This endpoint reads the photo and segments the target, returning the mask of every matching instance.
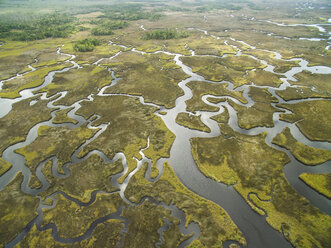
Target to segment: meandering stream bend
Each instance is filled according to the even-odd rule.
[[[299,180],[298,175],[304,172],[311,172],[315,173],[331,171],[330,162],[313,168],[304,165],[295,160],[287,150],[271,144],[271,140],[285,127],[289,127],[293,135],[300,143],[331,150],[330,142],[312,142],[305,137],[294,124],[279,121],[279,112],[274,114],[274,128],[256,128],[245,130],[238,127],[237,113],[227,102],[216,105],[220,108],[218,112],[199,112],[202,121],[210,128],[211,132],[207,133],[189,129],[179,125],[175,121],[179,112],[186,112],[186,101],[192,97],[192,91],[185,85],[192,81],[211,82],[192,72],[192,69],[182,63],[180,57],[184,55],[158,51],[154,53],[163,53],[174,56],[174,60],[189,77],[178,84],[185,94],[176,100],[176,106],[172,109],[166,109],[162,106],[158,106],[152,103],[147,103],[142,96],[125,95],[139,98],[142,104],[158,107],[167,113],[166,115],[155,114],[161,117],[165,124],[176,136],[170,152],[170,158],[163,158],[156,162],[161,173],[155,180],[161,177],[163,161],[168,161],[181,181],[191,190],[199,195],[216,203],[226,210],[234,222],[243,233],[248,243],[247,247],[291,247],[282,234],[274,230],[266,223],[265,218],[255,213],[233,187],[218,183],[206,177],[200,172],[193,159],[191,152],[190,138],[197,137],[215,137],[221,134],[217,123],[209,118],[223,112],[223,108],[227,108],[230,114],[229,125],[237,132],[249,135],[253,135],[267,131],[266,143],[274,148],[287,152],[292,162],[285,166],[284,173],[291,184],[300,194],[304,196],[315,206],[330,215],[330,201],[317,193]],[[119,153],[112,159],[108,159],[101,151],[92,151],[83,158],[78,158],[77,155],[82,148],[94,140],[107,128],[108,124],[103,124],[97,127],[92,127],[92,121],[86,120],[74,113],[80,108],[80,101],[93,101],[93,95],[74,103],[74,109],[68,113],[69,117],[78,121],[76,125],[66,123],[62,124],[53,124],[52,121],[55,116],[53,111],[51,121],[39,123],[30,130],[25,141],[9,147],[3,152],[3,158],[13,164],[12,169],[0,178],[0,191],[12,180],[18,171],[22,171],[24,178],[22,190],[27,193],[34,195],[48,187],[47,181],[41,171],[44,161],[40,164],[37,170],[37,175],[43,184],[43,188],[36,190],[29,188],[28,183],[31,173],[25,165],[25,159],[14,151],[31,143],[38,137],[37,131],[40,126],[66,126],[70,128],[75,128],[89,121],[89,128],[95,128],[99,129],[96,135],[75,151],[71,158],[72,161],[64,166],[65,175],[57,174],[56,158],[48,158],[54,160],[53,173],[59,177],[69,176],[70,171],[66,168],[71,164],[84,161],[92,154],[97,154],[110,163],[121,158],[125,171],[121,174],[113,176],[112,183],[120,188],[119,192],[124,201],[129,204],[133,204],[125,198],[124,192],[131,178],[141,167],[144,162],[152,163],[143,153],[144,148],[140,152],[142,159],[137,161],[137,168],[127,176],[122,184],[118,184],[117,179],[126,173],[127,169],[125,154]],[[55,73],[59,73],[80,67],[73,61],[74,55],[68,61],[74,63],[72,67],[49,73],[42,85],[36,88],[20,91],[21,97],[13,100],[0,99],[1,107],[0,119],[10,111],[13,103],[34,96],[33,91],[39,90],[51,83]],[[324,73],[331,74],[331,68],[325,67],[308,67],[308,62],[301,59],[293,59],[300,61],[298,66],[284,74],[283,84],[278,89],[284,89],[289,86],[288,80],[293,80],[293,76],[303,70],[308,70],[314,73]],[[60,242],[71,243],[89,237],[96,226],[110,218],[119,218],[121,210],[115,214],[104,217],[93,222],[88,230],[83,236],[66,240],[58,238],[56,226],[50,225],[43,228],[52,228],[54,238]],[[40,223],[42,218],[41,209],[48,206],[41,204],[38,210],[39,216],[31,223],[10,243],[5,247],[12,247],[18,243],[30,229],[33,223]],[[183,248],[198,236],[199,228],[193,222],[187,230],[180,226],[181,232],[186,234],[196,232],[191,240],[181,244]],[[185,223],[185,215],[174,206],[168,206],[163,203],[156,203],[172,210],[173,215],[181,219],[181,223]],[[228,82],[222,83],[229,83],[228,90],[233,91],[244,90],[244,95],[249,102],[244,106],[252,106],[253,102],[247,95],[249,86],[243,86],[234,90],[232,84]],[[99,91],[98,96],[109,96],[117,94],[104,94],[105,89],[116,84],[118,80],[113,73],[114,80],[110,84]],[[59,92],[59,97],[50,101],[47,107],[54,108],[54,102],[65,96],[65,92]],[[274,93],[275,88],[267,87],[272,94],[281,102],[286,102]],[[206,104],[213,105],[208,100],[209,95],[202,98]],[[50,196],[54,200],[55,195],[64,192],[57,192]],[[160,229],[160,242],[162,243],[162,229]],[[272,65],[265,69],[273,72]],[[132,48],[133,52],[145,53]],[[55,106],[64,109],[69,106]],[[208,32],[200,29],[207,36]],[[274,54],[281,59],[281,54]],[[41,99],[47,99],[45,94]],[[102,59],[93,64],[97,65]],[[266,61],[260,61],[266,65]],[[195,56],[194,50],[191,55]],[[110,45],[117,45],[111,42]],[[303,99],[307,101],[312,99]]]

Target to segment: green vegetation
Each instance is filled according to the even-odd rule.
[[[306,199],[296,193],[296,192],[288,183],[283,173],[283,166],[290,161],[285,153],[281,152],[270,147],[264,142],[265,134],[253,136],[248,136],[236,133],[228,125],[220,124],[222,135],[214,138],[195,138],[191,140],[192,152],[194,158],[201,171],[211,178],[229,184],[236,183],[234,187],[259,214],[264,214],[264,211],[267,216],[266,220],[271,226],[280,232],[283,230],[286,238],[296,247],[310,247],[314,245],[317,247],[325,247],[328,243],[328,231],[331,227],[331,218],[310,205]]]
[[[277,100],[268,92],[269,87],[280,87],[285,76],[278,75],[300,65],[298,61],[288,61],[292,58],[302,58],[308,61],[308,66],[318,65],[331,66],[330,51],[326,49],[330,26],[324,24],[325,34],[312,26],[281,26],[265,22],[267,10],[268,19],[280,23],[320,23],[327,24],[330,10],[325,1],[315,1],[312,10],[305,5],[288,1],[249,1],[245,0],[189,1],[135,1],[45,0],[2,0],[0,4],[0,81],[27,72],[26,74],[1,83],[0,98],[18,98],[20,91],[41,85],[49,72],[69,67],[73,63],[64,63],[72,57],[55,52],[60,48],[63,53],[71,54],[80,67],[54,75],[53,81],[30,98],[14,104],[12,110],[0,119],[0,175],[7,176],[12,165],[1,157],[1,153],[9,146],[25,140],[30,129],[38,123],[49,120],[53,111],[53,124],[67,123],[78,124],[67,115],[75,102],[85,99],[77,113],[90,121],[72,128],[40,126],[37,138],[29,145],[15,151],[24,156],[31,175],[27,180],[29,187],[41,189],[41,183],[36,175],[36,169],[40,162],[51,159],[40,168],[50,186],[35,196],[25,194],[21,190],[23,179],[21,172],[0,193],[0,247],[7,245],[37,216],[36,210],[40,201],[49,206],[42,209],[43,214],[42,227],[51,223],[57,226],[60,237],[71,238],[83,235],[96,220],[116,212],[121,219],[110,219],[96,225],[90,236],[81,241],[70,244],[54,241],[51,228],[40,232],[35,223],[17,247],[116,247],[122,239],[124,247],[155,247],[160,240],[160,229],[163,239],[159,247],[178,247],[180,243],[192,235],[183,235],[178,228],[179,220],[163,204],[173,204],[185,214],[186,226],[193,222],[199,225],[201,233],[188,247],[223,247],[226,240],[238,241],[244,247],[245,239],[227,213],[219,206],[190,191],[182,185],[169,165],[165,162],[162,177],[154,183],[146,180],[147,162],[130,180],[124,195],[136,204],[128,205],[120,196],[118,188],[111,184],[111,178],[123,171],[122,160],[107,164],[99,155],[94,153],[84,160],[66,167],[70,172],[67,177],[57,177],[52,171],[56,166],[50,157],[57,156],[59,173],[63,173],[63,165],[71,161],[72,155],[89,138],[91,142],[77,154],[81,157],[93,150],[100,150],[111,159],[117,152],[124,152],[129,170],[117,181],[121,183],[138,166],[135,158],[142,159],[141,150],[152,163],[150,178],[156,178],[160,173],[155,164],[159,158],[169,157],[175,136],[167,127],[171,113],[164,117],[165,122],[159,117],[161,107],[172,108],[183,92],[177,84],[188,77],[174,61],[174,57],[157,51],[183,54],[180,59],[197,73],[214,82],[190,82],[186,85],[192,90],[193,97],[186,101],[187,110],[177,115],[177,123],[193,129],[209,132],[199,116],[191,114],[198,111],[218,111],[219,107],[210,106],[202,101],[202,97],[208,95],[207,101],[215,105],[226,101],[238,112],[238,125],[246,130],[255,127],[273,127],[273,114],[287,108],[292,114],[280,114],[281,119],[296,124],[310,140],[331,141],[330,101],[331,91],[328,74],[315,74],[305,71],[295,74],[291,86],[274,92],[285,100],[306,99],[293,104],[278,104],[279,108],[273,107]],[[291,187],[283,174],[284,165],[290,161],[284,153],[265,144],[266,133],[249,137],[235,132],[228,126],[229,112],[225,107],[223,112],[210,118],[220,124],[221,136],[212,138],[195,138],[191,140],[193,156],[201,172],[211,179],[233,186],[257,213],[265,216],[268,223],[287,238],[296,247],[328,247],[330,243],[331,218],[314,207]],[[320,164],[330,159],[330,151],[308,147],[296,140],[286,128],[274,138],[273,143],[288,149],[300,161],[308,165]],[[330,174],[304,174],[299,176],[306,184],[330,199]],[[248,95],[255,103],[249,108],[236,103],[233,98],[243,103],[248,103],[242,91],[227,90],[236,87],[249,84]],[[111,85],[113,71],[119,79],[116,84],[105,89],[104,96],[97,95],[102,87]],[[265,66],[260,59],[275,67],[275,73],[264,71]],[[95,128],[100,124],[108,125],[99,136],[91,139],[101,129]],[[67,105],[60,108],[48,108],[47,103],[55,100],[55,105]],[[55,99],[54,95],[60,92],[67,92],[63,98]],[[142,104],[137,97],[141,95],[146,103],[153,103],[158,106]],[[300,40],[300,37],[324,39],[319,41]],[[40,93],[46,93],[50,100],[41,100]],[[274,51],[280,53],[283,59],[277,59]],[[86,126],[93,118],[92,129]],[[130,51],[134,48],[147,54]],[[191,56],[191,48],[197,56]],[[228,247],[240,247],[234,243]],[[307,98],[326,98],[321,100]]]
[[[154,164],[160,157],[169,157],[170,149],[175,137],[167,128],[160,117],[153,115],[157,108],[144,105],[141,104],[138,99],[122,96],[110,96],[106,97],[95,97],[94,102],[83,102],[81,107],[76,113],[88,118],[94,114],[102,116],[94,125],[105,123],[110,123],[107,129],[99,137],[84,148],[78,156],[83,156],[91,150],[98,149],[104,152],[108,157],[112,158],[118,152],[124,152],[127,158],[129,168],[128,173],[121,178],[120,181],[124,180],[127,174],[136,168],[137,162],[133,157],[140,158],[139,150],[146,147],[148,137],[150,140],[150,145],[149,149],[144,151],[145,155],[152,159]]]
[[[39,122],[46,121],[51,119],[51,115],[52,109],[47,108],[47,101],[40,100],[34,105],[30,106],[30,101],[33,99],[27,99],[16,103],[13,106],[13,108],[7,115],[0,119],[0,127],[1,125],[0,134],[0,141],[1,139],[0,148],[0,152],[2,155],[3,150],[7,148],[7,147],[16,143],[24,141],[30,129]]]
[[[121,78],[116,85],[106,90],[105,93],[123,93],[133,95],[139,95],[143,96],[146,102],[151,102],[159,105],[163,105],[167,108],[171,108],[175,106],[175,101],[179,96],[183,95],[183,91],[178,87],[178,83],[187,77],[187,75],[176,64],[173,60],[173,56],[162,54],[150,54],[142,55],[137,53],[131,52],[123,52],[114,59],[102,62],[101,64],[109,66],[116,74],[116,76]]]
[[[24,156],[26,160],[26,164],[30,169],[34,177],[36,169],[39,163],[52,156],[57,156],[58,162],[58,171],[63,174],[63,164],[71,161],[71,156],[76,149],[81,145],[88,139],[92,137],[98,130],[87,129],[86,124],[73,130],[66,127],[53,127],[43,126],[39,127],[38,132],[38,138],[33,142],[29,145],[14,151]],[[33,180],[37,180],[36,178]]]
[[[131,25],[129,27],[117,31],[116,34],[117,35],[115,43],[124,45],[131,48],[134,47],[138,50],[146,52],[153,52],[163,50],[173,53],[177,53],[186,55],[190,55],[191,53],[187,48],[187,43],[194,39],[200,37],[192,32],[190,32],[190,37],[178,39],[158,40],[152,39],[154,40],[148,40],[142,39],[143,34],[149,31],[137,30],[137,26]],[[168,19],[160,21],[156,23],[148,22],[148,29],[153,30],[164,30],[169,29],[171,24],[164,26],[164,23],[168,23],[174,20],[169,17]],[[173,26],[177,26],[174,23]],[[180,28],[181,30],[184,28]]]
[[[275,72],[284,72],[294,66],[297,66],[299,61],[287,61],[276,59],[272,51],[280,53],[284,59],[290,59],[296,57],[303,57],[311,62],[309,65],[331,65],[327,56],[321,56],[325,51],[326,41],[317,42],[313,42],[305,40],[299,40],[300,37],[313,38],[321,37],[320,34],[316,28],[297,26],[282,27],[272,24],[268,24],[264,22],[252,22],[248,20],[242,20],[234,21],[234,19],[224,18],[224,23],[217,25],[219,30],[223,28],[232,29],[228,34],[229,35],[237,40],[244,41],[252,46],[254,46],[258,49],[251,49],[245,51],[245,53],[251,54],[266,61],[270,64],[276,67]],[[304,23],[308,20],[299,20],[297,18],[279,19],[279,6],[276,8],[278,13],[274,15],[274,20],[279,20],[279,22],[299,23],[301,21]],[[241,28],[244,26],[248,27],[247,31],[242,32]],[[265,15],[260,15],[261,20],[265,18]],[[255,18],[259,18],[257,14],[252,14]],[[269,33],[274,35],[265,35]],[[286,39],[285,37],[290,38],[294,39]],[[278,46],[274,46],[276,42]],[[272,19],[271,15],[268,16]],[[256,30],[260,30],[257,33]]]
[[[282,173],[282,167],[279,166],[288,161],[285,155],[279,152],[272,153],[275,151],[264,144],[263,138],[266,134],[252,137],[236,134],[227,126],[221,123],[222,136],[211,138],[195,138],[191,140],[193,156],[199,167],[215,167],[212,171],[206,169],[202,170],[212,174],[214,178],[219,178],[216,180],[232,185],[236,178],[240,177],[240,183],[246,187],[255,187],[267,194],[271,192],[270,185],[272,178],[269,183],[267,175],[271,175],[277,173]],[[262,160],[259,160],[260,156],[273,157],[278,159],[274,162]],[[230,181],[221,181],[223,174],[222,167],[226,168],[226,175],[227,173]],[[278,170],[276,164],[268,168],[263,168],[271,163],[279,163],[278,167]],[[237,142],[238,138],[242,142]],[[237,161],[245,161],[245,163],[239,162]],[[267,189],[262,190],[263,186]]]
[[[167,219],[169,221],[170,225],[169,229],[163,232],[165,239],[165,247],[178,247],[179,244],[188,237],[180,233],[178,226],[180,220],[172,216],[170,210],[167,210],[163,207],[152,203],[147,199],[139,206],[131,206],[127,209],[124,210],[122,216],[123,216],[131,220],[128,227],[128,233],[125,238],[124,247],[138,247],[138,244],[144,244],[144,247],[149,248],[154,248],[156,243],[160,240],[160,234],[156,231],[164,225],[163,219]]]
[[[67,115],[68,113],[69,112],[75,108],[74,107],[70,108],[61,110],[55,112],[56,115],[54,119],[53,117],[52,123],[57,124],[64,123],[68,123],[77,124],[78,122],[77,120],[69,118]]]
[[[300,85],[309,87],[314,89],[315,94],[326,95],[331,96],[331,85],[328,83],[324,83],[329,80],[329,74],[311,74],[313,73],[306,71],[302,71],[304,72],[299,73],[294,76],[297,80],[296,82],[292,81],[289,82],[293,85]]]
[[[270,92],[266,89],[254,87],[250,87],[249,95],[254,102],[253,106],[247,108],[247,107],[236,104],[231,100],[229,100],[230,105],[237,111],[238,121],[238,126],[244,129],[249,129],[255,127],[274,127],[273,116],[274,112],[278,112],[282,111],[274,107],[270,104],[273,102],[277,102],[277,99],[272,96]]]
[[[26,66],[34,62],[33,57],[25,55],[7,56],[1,56],[5,54],[4,50],[0,48],[1,53],[0,55],[0,80],[8,79],[9,78],[15,76],[19,73],[23,73],[32,70]]]
[[[226,89],[228,85],[227,83],[221,84],[209,83],[205,82],[193,81],[187,84],[187,85],[193,92],[193,97],[190,99],[186,101],[187,107],[187,111],[191,112],[200,111],[208,111],[212,112],[212,111],[216,112],[219,108],[208,105],[201,100],[202,96],[209,94],[216,96],[231,96],[244,103],[247,103],[247,100],[243,97],[242,92],[233,92]]]
[[[313,98],[330,98],[330,94],[320,93],[313,90],[309,87],[302,87],[299,86],[295,87],[288,87],[284,90],[277,90],[276,93],[278,96],[282,97],[285,101],[302,99]]]
[[[110,46],[106,43],[103,43],[99,45],[94,47],[93,51],[80,52],[74,51],[72,45],[70,44],[66,44],[63,48],[63,52],[72,54],[74,53],[76,57],[75,60],[78,64],[92,64],[102,58],[106,58],[103,60],[108,60],[106,59],[113,56],[117,53],[124,50],[123,48],[115,46]]]
[[[73,45],[73,47],[74,51],[79,52],[86,52],[93,51],[94,47],[100,45],[100,41],[99,40],[94,38],[89,38],[91,39],[87,39],[76,41]]]
[[[262,86],[279,87],[282,83],[282,82],[279,77],[279,76],[273,73],[259,69],[254,71],[249,71],[247,75],[245,76],[247,80],[254,84],[255,85]]]
[[[150,140],[150,148],[143,152],[152,159],[154,164],[160,157],[169,157],[170,149],[175,137],[166,127],[160,117],[153,115],[157,108],[140,104],[139,99],[123,96],[109,96],[107,97],[95,97],[94,102],[83,102],[81,107],[76,113],[88,118],[94,114],[98,114],[102,117],[93,124],[96,125],[103,123],[110,123],[107,129],[96,139],[83,149],[79,156],[83,156],[91,150],[98,149],[104,152],[108,157],[112,158],[118,152],[124,152],[127,158],[129,168],[128,173],[121,178],[120,181],[124,180],[127,174],[136,168],[137,161],[133,157],[140,158],[139,150],[146,147],[148,137]]]
[[[43,209],[43,216],[42,227],[49,223],[54,223],[57,227],[59,236],[64,238],[68,238],[75,237],[82,235],[86,232],[92,222],[102,217],[110,214],[115,213],[120,206],[125,204],[121,198],[118,193],[110,194],[104,194],[98,193],[94,202],[88,206],[82,207],[64,197],[62,194],[57,194],[56,197],[57,202],[55,207],[50,209]]]
[[[75,31],[74,21],[76,20],[72,16],[65,14],[53,13],[55,14],[49,14],[29,16],[27,15],[19,18],[15,17],[7,16],[0,18],[0,38],[8,38],[14,40],[21,41],[25,41],[38,40],[48,38],[63,38],[67,37]]]
[[[57,54],[55,48],[53,51],[49,52],[44,52],[37,56],[36,58],[38,62],[32,64],[32,66],[36,68],[39,67],[48,66],[56,64],[60,62],[62,62],[69,59],[70,57],[68,56]]]
[[[148,182],[144,177],[147,168],[145,164],[131,179],[125,192],[126,197],[131,201],[138,203],[145,196],[150,196],[167,204],[174,204],[186,214],[186,225],[192,222],[196,222],[200,227],[201,232],[197,240],[201,245],[203,247],[211,247],[222,244],[226,240],[236,240],[242,244],[246,243],[239,230],[231,220],[227,213],[216,204],[201,197],[188,190],[178,179],[169,165],[165,162],[163,174],[159,181],[152,183]]]
[[[40,194],[44,198],[53,193],[58,191],[62,191],[74,198],[78,199],[82,202],[90,202],[92,192],[98,190],[109,193],[119,190],[111,185],[110,180],[111,175],[117,174],[123,170],[123,166],[120,160],[114,163],[105,164],[102,159],[97,155],[91,155],[88,159],[80,163],[74,164],[69,166],[68,168],[70,171],[70,177],[62,179],[52,176],[51,169],[52,171],[52,163],[51,161],[47,163],[44,166],[42,170],[47,179],[50,183],[50,187],[44,192]]]
[[[293,67],[299,66],[298,65],[298,61],[288,61],[277,59],[275,57],[274,53],[268,51],[256,49],[252,49],[254,50],[245,51],[246,54],[249,54],[254,56],[257,58],[264,60],[269,64],[273,66],[275,66],[274,71],[278,73],[284,73],[288,71]]]
[[[188,43],[188,47],[193,50],[194,50],[197,55],[217,55],[222,56],[225,54],[235,54],[239,51],[238,50],[232,46],[224,44],[224,40],[218,40],[218,39],[207,36],[203,36],[201,37],[194,37],[194,39],[190,39]]]
[[[0,157],[0,176],[1,176],[7,172],[12,166],[9,162],[5,161],[4,159]]]
[[[0,91],[0,97],[5,98],[12,98],[10,99],[16,98],[22,96],[18,93],[25,89],[34,88],[39,86],[43,84],[44,80],[44,79],[51,71],[55,71],[63,69],[72,65],[73,64],[65,63],[64,64],[54,65],[55,66],[44,67],[24,75],[5,82],[1,90]]]
[[[91,24],[94,24],[109,28],[113,30],[122,29],[128,26],[129,24],[128,22],[119,20],[109,20],[101,19],[97,19],[92,21],[91,20]]]
[[[301,162],[308,165],[317,165],[325,162],[331,159],[331,151],[310,147],[303,144],[297,141],[292,135],[289,128],[285,128],[282,132],[275,137],[272,142],[273,143],[283,147],[287,149]]]
[[[229,119],[230,115],[229,117],[229,113],[227,109],[228,108],[224,108],[224,111],[220,114],[216,115],[210,118],[213,120],[217,121],[219,123],[228,123]]]
[[[105,27],[96,27],[98,28],[93,28],[91,31],[92,34],[96,36],[109,35],[113,35],[114,33],[111,28]],[[80,49],[82,50],[78,50],[82,52],[89,51],[93,50],[94,49],[89,50],[85,49],[86,50]]]
[[[55,247],[72,247],[77,248],[84,247],[88,248],[105,247],[114,247],[120,241],[121,237],[120,231],[124,228],[122,221],[118,220],[110,219],[103,223],[98,225],[92,233],[91,237],[84,240],[79,243],[69,244],[56,242],[53,238],[51,228],[41,232],[37,230],[36,226],[34,225],[28,234],[24,238],[17,246],[18,247],[22,248],[30,246],[37,247],[44,247],[48,246]]]
[[[23,42],[15,42],[13,41],[7,42],[0,47],[0,80],[9,78],[17,75],[17,73],[22,73],[27,72],[32,70],[27,65],[33,65],[34,67],[38,67],[48,65],[53,65],[64,60],[65,56],[58,55],[56,52],[57,47],[61,44],[66,42],[62,39],[48,39],[43,41]],[[38,63],[36,63],[35,59],[38,59]]]
[[[174,29],[167,29],[165,30],[159,30],[149,31],[143,34],[142,39],[147,40],[160,40],[177,39],[186,38],[190,35],[186,32],[180,32]]]
[[[314,101],[309,101],[301,102],[293,104],[282,104],[276,105],[285,108],[293,112],[292,114],[281,114],[280,119],[291,123],[296,122],[296,124],[303,134],[311,140],[327,141],[331,142],[331,117],[328,111],[331,105],[331,101],[325,100],[318,100]]]
[[[300,179],[306,183],[308,185],[317,191],[330,199],[331,199],[331,174],[312,174],[304,173],[300,175]]]
[[[37,215],[36,210],[39,204],[39,199],[21,192],[21,184],[23,181],[23,177],[20,172],[0,193],[1,200],[0,205],[0,219],[1,223],[0,228],[0,234],[1,246],[5,244],[14,239],[16,235],[24,229],[28,223],[34,219]]]
[[[95,21],[90,22],[92,23],[90,24],[96,24],[97,26],[91,30],[92,35],[100,36],[101,35],[110,35],[114,34],[113,30],[120,29],[122,29],[128,26],[129,25],[128,22],[116,20],[111,20],[99,19]]]
[[[53,82],[46,87],[39,90],[39,93],[46,92],[50,96],[55,94],[61,91],[68,91],[65,97],[58,100],[55,104],[60,105],[65,105],[69,106],[79,100],[86,98],[91,94],[96,94],[102,87],[110,84],[112,79],[110,72],[105,68],[93,65],[85,65],[83,68],[70,70],[66,72],[58,74],[54,76]]]
[[[191,67],[193,71],[204,77],[208,80],[215,81],[222,81],[224,80],[229,81],[237,87],[241,85],[251,83],[244,77],[247,70],[251,70],[255,68],[264,68],[265,66],[250,57],[245,55],[239,56],[234,56],[230,55],[224,58],[206,57],[181,57],[182,62],[190,67]]]
[[[196,116],[188,113],[179,113],[176,118],[176,122],[180,125],[187,127],[191,129],[198,130],[205,132],[210,132],[210,129],[201,121],[200,116]]]

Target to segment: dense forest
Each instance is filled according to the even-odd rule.
[[[76,28],[74,24],[75,18],[67,14],[52,13],[54,14],[47,14],[36,16],[26,16],[18,18],[8,17],[10,18],[1,18],[0,23],[0,38],[9,38],[13,40],[22,41],[36,40],[48,38],[62,38],[67,37],[74,32]]]
[[[95,24],[98,26],[94,28],[91,31],[92,34],[97,36],[100,35],[111,35],[113,34],[113,30],[121,29],[126,27],[129,25],[128,22],[119,20],[97,19],[99,20],[93,21],[92,20],[91,24]]]
[[[50,14],[48,13],[40,13],[36,14],[31,12],[24,15],[14,15],[5,14],[0,17],[0,39],[9,39],[19,41],[25,41],[38,40],[48,38],[64,38],[69,36],[73,33],[84,29],[72,14],[55,12]],[[104,10],[105,14],[98,17],[97,20],[91,21],[91,24],[96,25],[90,32],[94,35],[113,35],[113,30],[125,28],[130,24],[126,21],[131,21],[143,19],[153,20],[157,20],[163,15],[152,12],[147,12],[143,10],[141,5],[137,4],[117,4],[110,7],[94,6],[95,10],[101,8]]]
[[[145,33],[142,38],[146,40],[150,40],[152,39],[159,40],[163,40],[181,38],[185,38],[189,36],[190,35],[186,32],[181,32],[174,29],[167,29],[165,30],[158,30],[150,31]]]
[[[0,1],[0,8],[3,7],[16,5],[23,6],[28,2],[34,3],[35,9],[13,15],[13,13],[5,13],[0,16],[0,39],[7,39],[19,41],[27,41],[38,40],[48,38],[65,38],[78,31],[89,29],[82,27],[73,14],[83,14],[102,10],[103,14],[99,16],[89,24],[95,25],[91,30],[91,34],[97,36],[114,34],[113,30],[121,29],[127,27],[130,21],[134,21],[143,19],[151,21],[158,21],[163,15],[159,13],[164,11],[205,12],[214,9],[238,10],[243,8],[237,4],[244,3],[251,9],[259,9],[259,7],[247,0],[234,0],[230,3],[224,0],[207,2],[202,4],[187,3],[184,5],[192,7],[190,8],[171,6],[164,3],[159,5],[159,7],[148,11],[140,3],[128,3],[124,1],[110,5],[105,2],[99,1],[92,4],[88,1],[77,1],[81,4],[81,8],[73,8],[73,4],[78,2],[75,0],[71,3],[67,1],[60,1],[61,3],[57,8],[51,8],[54,2],[33,0],[34,1]],[[156,30],[145,34],[142,39],[170,39],[187,37],[188,34],[177,32],[174,30],[166,30],[160,31]],[[38,12],[38,9],[49,3],[49,13]],[[152,1],[150,1],[150,7],[156,4]],[[62,9],[58,9],[60,5]]]

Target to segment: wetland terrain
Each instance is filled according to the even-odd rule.
[[[331,6],[327,0],[306,1],[218,0],[143,1],[35,0],[0,1],[0,247],[191,247],[257,248],[314,247],[323,248],[331,246]]]

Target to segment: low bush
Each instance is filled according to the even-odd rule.
[[[86,52],[93,51],[93,50],[95,46],[100,45],[100,40],[91,38],[89,39],[80,40],[74,43],[73,47],[74,51],[79,52]]]

